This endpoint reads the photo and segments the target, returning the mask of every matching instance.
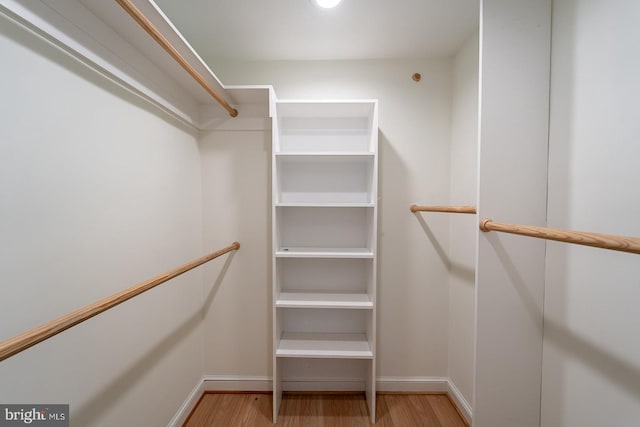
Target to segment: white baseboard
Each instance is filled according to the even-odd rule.
[[[334,391],[365,391],[365,382],[360,379],[337,379],[315,378],[292,378],[283,378],[283,390],[288,391],[325,391],[329,390]],[[205,376],[203,379],[205,391],[272,391],[272,381],[271,377],[218,376]]]
[[[472,408],[463,395],[450,378],[444,377],[379,377],[377,381],[377,392],[424,392],[447,393],[467,423],[471,426],[472,416]]]
[[[181,427],[203,394],[207,391],[272,391],[272,377],[234,376],[218,376],[210,375],[203,377],[195,387],[168,425],[168,427]],[[445,377],[379,377],[376,382],[376,392],[421,392],[448,393],[454,403],[467,422],[471,426],[472,414],[472,408],[460,391],[450,379]],[[283,381],[283,389],[289,391],[325,391],[329,390],[350,391],[364,391],[364,382],[358,379],[348,380],[333,380],[286,378]]]
[[[448,393],[450,397],[467,423],[470,425],[472,424],[472,407],[451,379],[448,379]]]
[[[206,391],[272,391],[273,387],[271,377],[251,376],[223,376],[209,375],[203,377],[204,389]]]
[[[284,391],[365,391],[365,380],[360,378],[297,378],[293,377],[289,378],[283,378],[282,386]]]
[[[376,387],[376,391],[381,392],[423,392],[444,393],[448,392],[448,379],[444,377],[378,377]]]
[[[204,392],[204,382],[202,378],[196,385],[189,395],[185,401],[181,406],[178,411],[170,421],[167,427],[181,427],[184,423],[191,412],[195,407],[199,401]]]

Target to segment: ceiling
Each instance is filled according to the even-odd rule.
[[[479,0],[344,0],[336,9],[321,9],[308,0],[154,0],[204,60],[210,64],[220,61],[309,60],[372,59],[420,59],[437,56],[447,56],[455,54],[465,41],[478,27]]]

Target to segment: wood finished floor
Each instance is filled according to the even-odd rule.
[[[350,427],[371,426],[364,394],[304,394],[286,393],[283,398],[276,426],[299,427]],[[377,398],[377,421],[375,426],[386,427],[463,427],[467,426],[446,395],[424,394],[379,394]],[[249,427],[272,426],[272,395],[261,393],[237,393],[233,394],[207,393],[203,397],[183,427]]]

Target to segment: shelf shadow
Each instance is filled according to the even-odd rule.
[[[438,256],[441,260],[448,270],[451,270],[452,263],[443,247],[441,246],[436,237],[430,228],[427,223],[419,212],[415,212],[414,215],[418,221],[434,248]]]
[[[638,400],[640,400],[640,367],[636,366],[629,362],[622,359],[591,342],[553,321],[546,319],[544,323],[544,330],[545,336],[557,346],[567,353],[573,354],[575,358],[599,372],[606,377],[612,380],[631,394]]]
[[[201,307],[197,310],[186,320],[127,369],[110,382],[106,387],[78,409],[72,413],[72,425],[92,425],[104,413],[111,408],[116,402],[122,398],[123,390],[129,390],[152,370],[164,357],[166,353],[179,344],[200,324],[228,270],[236,251],[232,251],[228,256],[213,285]]]

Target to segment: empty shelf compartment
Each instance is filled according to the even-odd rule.
[[[341,333],[290,333],[284,332],[280,340],[276,352],[276,357],[319,358],[371,359],[373,359],[373,353],[365,334]]]

